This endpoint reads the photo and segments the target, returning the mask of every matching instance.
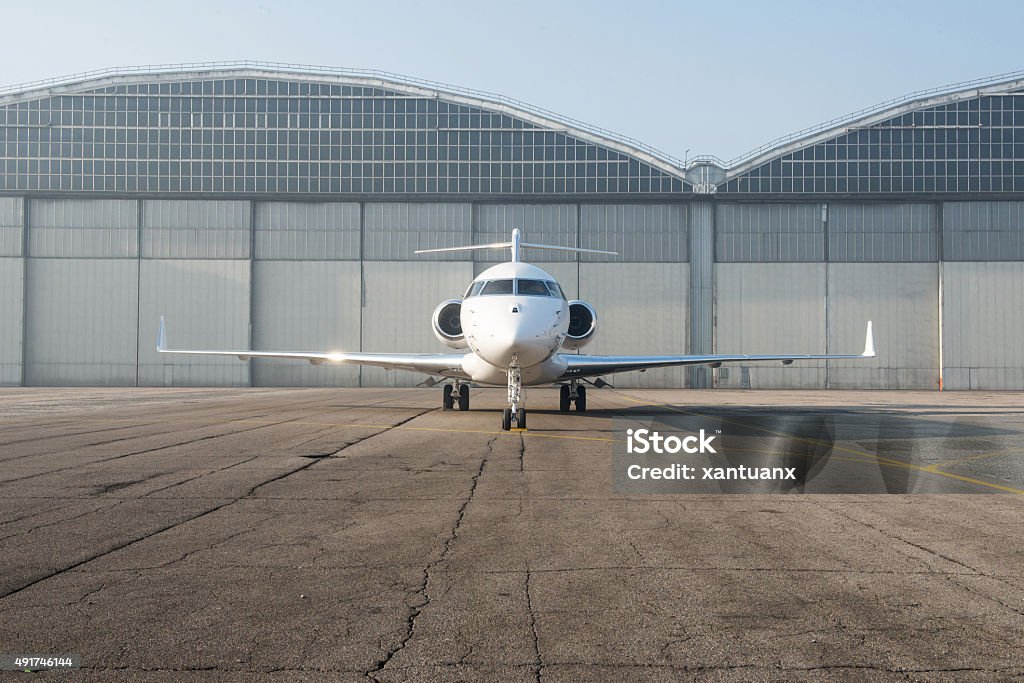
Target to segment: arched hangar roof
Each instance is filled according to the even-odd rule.
[[[837,193],[877,194],[898,193],[1024,192],[1024,71],[912,94],[777,140],[729,162],[706,157],[696,160],[715,168],[719,192],[776,194]]]
[[[256,62],[217,63],[118,68],[0,88],[0,143],[14,151],[12,169],[0,165],[0,190],[210,191],[217,192],[536,194],[667,194],[691,192],[680,161],[639,142],[502,96],[381,72]],[[96,177],[83,183],[89,168]]]

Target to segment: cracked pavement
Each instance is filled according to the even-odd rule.
[[[529,432],[496,431],[503,390],[473,390],[473,411],[442,413],[436,389],[1,389],[0,399],[0,653],[81,654],[83,669],[49,677],[75,681],[220,680],[458,681],[757,680],[1024,681],[1024,498],[1017,495],[619,495],[611,484],[612,417],[652,412],[638,401],[714,411],[716,405],[758,405],[805,411],[823,406],[871,409],[958,427],[955,471],[1019,471],[1024,440],[1024,398],[1013,393],[655,391],[591,391],[589,413],[558,414],[556,390],[532,389]],[[970,432],[978,416],[1001,429]]]

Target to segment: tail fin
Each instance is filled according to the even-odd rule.
[[[600,250],[521,242],[521,232],[518,228],[513,230],[511,242],[494,243],[482,245],[470,245],[458,247],[418,250],[414,253],[420,254],[425,253],[456,252],[486,249],[496,249],[511,248],[512,262],[520,261],[520,252],[522,248],[529,248],[567,252],[617,255],[617,252]]]
[[[157,352],[163,352],[167,349],[166,340],[165,320],[163,315],[161,316],[158,330],[157,341]]]
[[[866,333],[865,346],[862,356],[865,357],[876,357],[872,326],[872,321],[869,320],[867,324],[867,329]]]

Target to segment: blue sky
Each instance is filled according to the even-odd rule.
[[[499,93],[642,140],[677,157],[712,154],[729,159],[780,136],[913,91],[1024,69],[1019,27],[1024,25],[1024,2],[882,2],[877,0],[829,3],[779,0],[771,3],[619,2],[386,2],[239,1],[154,3],[41,1],[3,2],[4,44],[0,54],[0,84],[12,84],[111,66],[244,59],[377,69]]]

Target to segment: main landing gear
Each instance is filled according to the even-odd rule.
[[[457,379],[451,384],[446,384],[443,388],[443,410],[453,410],[457,404],[457,410],[464,411],[469,411],[469,390],[468,386],[462,385]]]
[[[517,362],[515,355],[507,373],[508,381],[508,400],[509,406],[503,410],[502,429],[506,431],[511,430],[513,421],[519,429],[526,429],[526,411],[524,404],[525,395],[522,388],[522,381],[520,369]]]
[[[561,412],[568,412],[572,403],[575,403],[577,412],[582,412],[586,411],[586,387],[579,384],[578,380],[572,379],[569,384],[560,386],[560,399],[559,408]]]

